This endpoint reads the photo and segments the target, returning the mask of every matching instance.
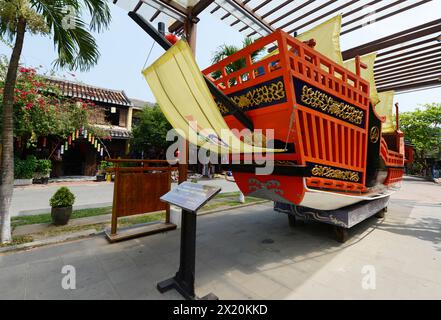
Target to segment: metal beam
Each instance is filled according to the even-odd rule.
[[[419,53],[414,55],[407,55],[403,58],[396,60],[394,56],[389,59],[384,59],[379,63],[375,62],[375,68],[378,70],[383,68],[387,66],[392,66],[398,63],[399,62],[403,62],[410,61],[410,60],[422,57],[430,57],[434,54],[441,53],[441,46],[438,45],[436,49],[426,52]]]
[[[388,68],[381,67],[383,68],[374,68],[375,73],[376,72],[386,70],[390,70],[394,69],[398,67],[404,66],[408,66],[418,62],[434,63],[432,62],[436,61],[440,61],[441,59],[441,58],[436,59],[428,61],[430,60],[427,59],[432,59],[440,56],[438,55],[434,55],[436,56],[432,56],[428,57],[426,56],[419,59],[407,61],[390,66],[386,67]]]
[[[152,22],[158,17],[161,12],[160,10],[157,10],[152,16],[149,21]]]
[[[419,2],[393,12],[380,17],[376,17],[375,20],[368,24],[372,24],[383,20],[398,14],[409,10],[424,4],[433,0],[423,0]],[[341,32],[341,35],[343,35],[354,31],[362,28],[366,26],[366,24],[361,24],[357,26],[347,30]]]
[[[171,43],[162,35],[149,23],[139,14],[135,12],[131,11],[128,14],[130,18],[136,22],[149,36],[165,50],[167,50],[171,47]]]
[[[276,12],[282,8],[283,8],[292,3],[295,0],[287,0],[285,1],[276,7],[272,9],[266,13],[262,15],[262,17],[263,19],[271,15]]]
[[[416,53],[419,53],[427,50],[439,48],[441,49],[441,44],[437,43],[435,44],[423,47],[418,47],[417,49],[411,50],[398,54],[389,57],[385,57],[380,59],[376,59],[376,64],[380,64],[384,62],[390,61],[399,58],[403,58],[409,59],[413,57],[412,55]],[[430,54],[430,52],[426,52],[423,54]]]
[[[431,63],[424,62],[416,64],[415,64],[405,67],[392,70],[390,73],[387,69],[379,72],[375,72],[375,79],[383,78],[391,76],[395,76],[400,74],[404,72],[411,72],[416,70],[414,69],[421,70],[419,69],[430,68],[435,66],[439,66],[439,63],[435,62],[436,63]]]
[[[262,29],[268,34],[272,33],[275,30],[271,26],[260,17],[257,13],[253,12],[250,8],[236,0],[220,0],[231,6],[238,12],[245,16],[251,20],[252,20],[252,23]]]
[[[381,92],[393,90],[398,92],[401,91],[409,91],[415,89],[419,89],[427,87],[431,87],[435,86],[440,85],[441,81],[434,79],[436,80],[429,80],[418,82],[413,82],[413,81],[400,84],[383,87],[379,87],[377,91]]]
[[[388,80],[389,79],[394,79],[405,76],[410,75],[417,75],[423,72],[437,70],[441,70],[441,66],[438,64],[433,64],[426,67],[428,68],[420,67],[415,69],[415,68],[411,70],[407,69],[406,68],[404,72],[398,72],[390,74],[391,73],[386,73],[382,75],[379,76],[375,75],[375,82],[377,83]]]
[[[306,22],[299,26],[295,27],[288,31],[289,34],[293,33],[294,31],[298,31],[306,26],[310,25],[315,22],[325,18],[332,14],[341,10],[347,7],[360,1],[361,0],[353,0],[340,6],[315,18]],[[356,11],[355,9],[354,12],[359,12],[359,7]],[[293,20],[291,23],[295,22]],[[375,0],[378,1],[382,1],[380,0]]]
[[[377,81],[377,86],[382,86],[393,83],[402,82],[405,80],[409,80],[418,81],[418,79],[422,78],[431,77],[437,77],[441,76],[441,68],[437,68],[435,71],[431,71],[425,70],[428,72],[419,71],[418,74],[411,75],[407,74],[404,74],[400,77],[395,78],[391,78],[381,81]]]
[[[168,0],[147,0],[150,2],[161,2],[163,5],[168,6],[180,12],[184,15],[186,15],[188,10],[187,9],[187,8],[182,6],[176,2]]]
[[[435,89],[437,88],[441,88],[441,84],[437,85],[431,86],[427,86],[420,88],[411,89],[407,91],[406,90],[400,91],[395,93],[396,97],[398,95],[410,93],[418,92],[422,91]]]
[[[285,7],[294,1],[295,0],[287,0],[285,1],[276,7],[272,9],[266,13],[261,16],[262,19],[264,19],[268,16],[269,16],[274,13],[281,9],[281,8]],[[247,24],[246,26],[239,30],[241,32],[249,28],[249,27]]]
[[[441,32],[441,19],[438,19],[417,27],[411,28],[401,32],[382,38],[360,46],[342,52],[343,58],[344,60],[348,60],[353,58],[358,55],[362,56],[363,55],[373,52],[378,51],[397,45],[426,36]]]
[[[389,50],[384,51],[377,53],[377,59],[380,57],[394,53],[417,47],[434,41],[437,38],[430,38],[428,39],[427,39],[410,44],[409,45],[401,46],[397,48]],[[406,54],[407,52],[411,52],[413,51],[408,51],[404,53]]]
[[[281,20],[290,14],[291,14],[315,2],[312,0],[310,0],[296,7],[287,13],[277,18],[270,22],[270,26],[271,25]],[[317,8],[314,10],[320,10],[320,9],[329,5],[336,1],[335,0],[331,0]],[[311,14],[309,12],[297,18],[297,20],[303,19],[305,17]],[[282,29],[287,26],[291,24],[292,24],[293,21],[290,22],[285,24],[279,27],[278,28],[278,29]],[[251,36],[255,34],[256,33],[254,32],[250,34],[247,36]]]
[[[388,9],[392,7],[396,6],[408,0],[399,0],[392,3],[386,5],[373,11],[349,21],[342,23],[341,27],[343,28],[344,27],[359,21],[365,18],[372,17],[373,15]]]
[[[223,16],[222,15],[221,20],[223,20],[230,16],[232,14],[229,12],[227,13]],[[250,3],[250,0],[246,0],[242,2],[241,5],[246,5],[249,1]]]
[[[251,119],[228,97],[211,81],[204,75],[204,79],[212,95],[216,97],[231,113],[235,118],[241,122],[244,126],[252,131],[254,130],[254,125]],[[171,46],[170,42],[162,35],[148,22],[140,15],[137,13],[132,11],[128,13],[129,17],[133,19],[139,26],[159,44],[164,50],[168,50]]]
[[[196,17],[215,1],[213,0],[201,0],[193,7],[192,7],[189,13],[192,17]],[[183,28],[183,23],[178,21],[175,21],[169,28],[169,32],[173,33],[177,32]]]
[[[270,25],[274,25],[273,24],[278,22],[283,19],[300,10],[312,3],[315,2],[310,0],[298,6],[297,6],[281,15],[269,22]],[[330,0],[324,5],[326,6],[331,4],[335,2],[335,0]],[[281,29],[282,29],[287,25],[285,25],[278,27]],[[288,23],[288,25],[292,23],[292,21]],[[319,10],[321,9],[317,9],[317,11]]]
[[[273,0],[267,0],[265,1],[256,7],[257,8],[252,9],[253,12],[256,12],[271,2]],[[233,26],[240,22],[240,21],[241,20],[237,19],[232,23],[231,22],[230,26]]]
[[[362,49],[366,49],[366,47],[371,47],[371,46],[379,44],[398,37],[404,36],[410,33],[431,27],[437,26],[437,25],[441,24],[441,19],[437,19],[421,25],[404,30],[399,32],[373,41],[348,50],[346,51],[358,51]]]

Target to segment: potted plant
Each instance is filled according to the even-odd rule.
[[[32,178],[33,178],[36,166],[36,158],[33,156],[28,156],[25,161],[18,158],[17,157],[14,161],[14,185],[17,186],[23,186],[32,184]]]
[[[106,181],[106,176],[108,175],[107,170],[107,169],[112,167],[114,163],[103,160],[100,164],[98,168],[97,176],[96,177],[96,181]]]
[[[72,213],[72,205],[74,204],[75,198],[74,194],[66,187],[61,187],[55,193],[50,200],[50,204],[52,208],[51,213],[52,220],[54,225],[66,225],[68,222]]]
[[[52,167],[52,165],[51,160],[45,159],[41,159],[36,161],[36,167],[34,176],[33,183],[37,183],[46,184],[48,183],[49,177]]]

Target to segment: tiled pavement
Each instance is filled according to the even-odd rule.
[[[288,225],[286,216],[274,212],[269,204],[252,206],[198,217],[196,279],[196,291],[200,297],[212,291],[222,299],[338,299],[361,298],[374,299],[441,298],[441,200],[436,202],[432,192],[441,192],[441,187],[421,182],[407,182],[407,186],[394,197],[385,220],[369,219],[351,230],[351,238],[346,244],[339,244],[332,238],[332,232],[328,226],[314,223],[292,229]],[[156,283],[174,274],[178,264],[180,231],[165,233],[115,244],[108,244],[103,235],[62,244],[17,253],[0,255],[0,299],[180,299],[179,295],[172,291],[161,295],[155,288]],[[64,290],[61,286],[62,276],[61,270],[64,265],[75,266],[77,282],[75,290]],[[366,290],[362,288],[363,266],[374,266],[376,276],[376,290]],[[419,200],[409,200],[416,187],[420,190]],[[427,188],[427,198],[422,191],[422,187]]]

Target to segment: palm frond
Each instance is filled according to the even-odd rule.
[[[108,28],[111,21],[111,16],[110,9],[106,0],[83,0],[84,4],[92,17],[90,24],[90,30],[100,32],[104,29]]]
[[[213,53],[212,62],[213,64],[218,62],[235,53],[239,51],[240,49],[235,46],[231,45],[227,45],[225,44],[221,46]]]
[[[72,70],[86,71],[96,64],[100,55],[96,42],[89,30],[101,31],[102,29],[107,28],[111,20],[109,8],[105,0],[30,0],[30,3],[36,11],[44,17],[54,41],[54,45],[58,53],[58,59],[53,63],[57,67],[66,67]],[[66,9],[70,6],[76,11],[73,16],[74,26],[66,29],[63,25],[63,19],[66,15]],[[92,17],[92,21],[88,24],[82,19],[81,4],[83,4]]]

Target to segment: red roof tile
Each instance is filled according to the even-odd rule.
[[[48,83],[57,87],[60,89],[63,96],[74,98],[78,98],[88,100],[95,102],[111,103],[111,104],[127,106],[133,106],[130,100],[123,91],[101,88],[81,83],[60,79],[50,77],[46,77]]]

